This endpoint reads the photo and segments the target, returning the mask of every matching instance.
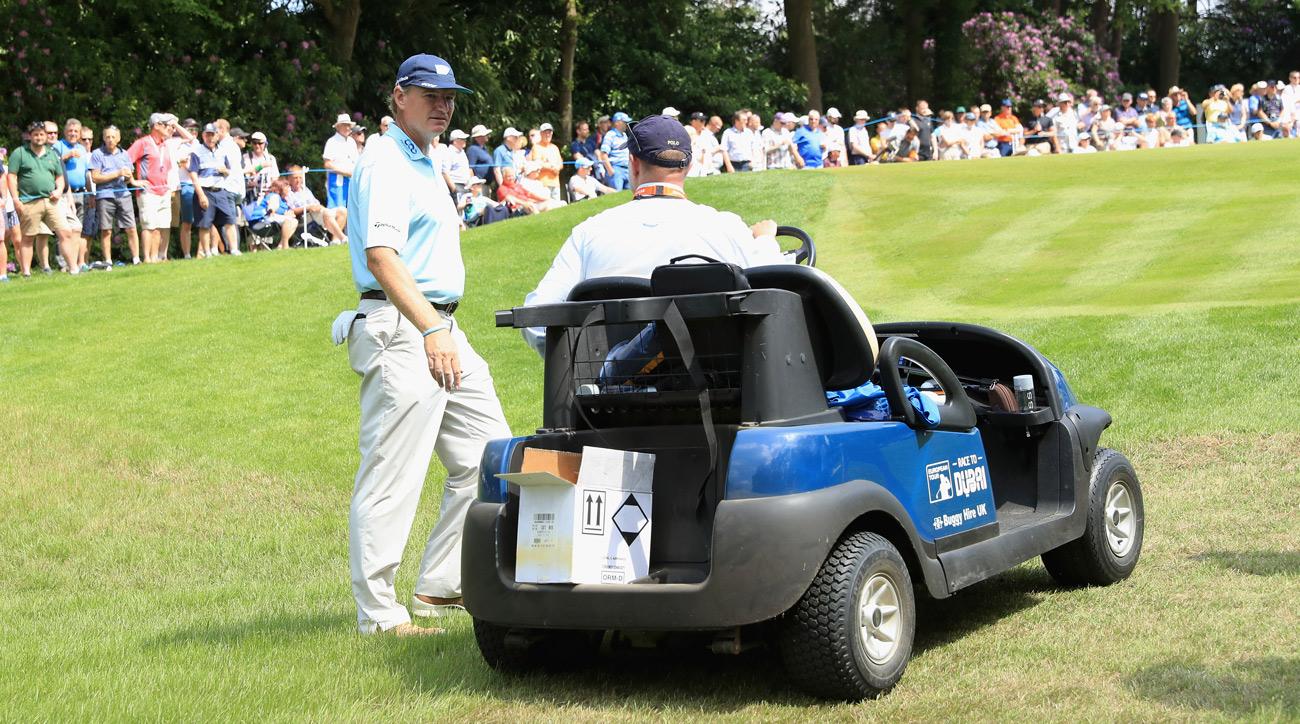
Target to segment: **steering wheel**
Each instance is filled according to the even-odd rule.
[[[798,239],[801,243],[797,249],[783,251],[784,256],[793,256],[795,264],[804,264],[810,267],[816,267],[816,247],[810,235],[801,229],[793,226],[777,226],[776,237],[787,237]]]

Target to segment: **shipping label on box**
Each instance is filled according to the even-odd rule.
[[[583,450],[575,484],[548,471],[559,472],[550,461],[526,459],[525,472],[504,474],[502,478],[521,486],[515,576],[518,582],[551,583],[626,583],[648,575],[652,512],[652,487],[654,458],[652,454],[588,447]]]

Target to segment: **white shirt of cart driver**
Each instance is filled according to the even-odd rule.
[[[612,276],[650,277],[654,269],[679,256],[696,254],[737,265],[741,268],[790,262],[772,236],[754,238],[748,225],[737,215],[683,199],[664,196],[636,199],[600,213],[577,225],[562,246],[553,263],[535,290],[527,295],[524,305],[531,306],[563,302],[577,283],[589,279]],[[540,349],[545,329],[524,329],[524,338],[536,349]]]

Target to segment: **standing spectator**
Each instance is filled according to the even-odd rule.
[[[824,162],[823,166],[842,166],[847,165],[847,151],[845,143],[845,129],[840,124],[841,114],[837,108],[832,107],[827,109],[824,119],[824,130],[827,155],[832,151],[838,151],[836,157],[838,161],[834,164]]]
[[[585,158],[594,162],[596,158],[597,145],[590,131],[590,124],[586,121],[578,121],[575,126],[575,137],[570,146],[570,153],[574,159]]]
[[[1183,130],[1188,143],[1194,143],[1194,127],[1198,122],[1199,110],[1195,104],[1191,102],[1187,91],[1176,86],[1170,88],[1169,95],[1173,103],[1176,124]]]
[[[456,128],[450,135],[450,143],[443,153],[441,171],[452,193],[458,195],[462,195],[468,192],[469,181],[475,176],[471,171],[469,159],[465,150],[468,134]]]
[[[357,145],[351,138],[351,131],[354,124],[348,113],[338,114],[334,127],[336,133],[326,141],[322,155],[326,176],[327,197],[326,204],[328,208],[345,208],[351,176],[359,156]]]
[[[933,131],[936,122],[927,100],[918,100],[915,105],[915,123],[917,130],[917,137],[919,142],[918,161],[928,161],[934,159],[934,146]]]
[[[306,184],[305,179],[306,168],[297,164],[291,164],[288,168],[288,191],[285,198],[293,215],[300,218],[304,237],[308,242],[315,239],[312,225],[318,225],[329,234],[331,244],[338,245],[346,242],[347,208],[328,209],[324,207]]]
[[[751,171],[751,161],[752,145],[750,141],[750,136],[747,126],[749,114],[744,111],[736,111],[733,115],[733,125],[722,132],[721,143],[723,154],[723,162],[727,173],[746,172]]]
[[[8,209],[12,202],[8,189],[7,168],[2,164],[5,159],[4,153],[0,153],[0,284],[9,282],[8,273],[8,261],[7,240],[10,235]],[[14,251],[17,252],[17,244]]]
[[[222,228],[228,229],[235,223],[235,207],[231,198],[222,187],[223,181],[232,174],[226,157],[221,154],[219,147],[220,130],[218,124],[211,123],[204,125],[200,143],[191,144],[191,157],[186,162],[187,174],[195,191],[194,202],[193,224],[198,230],[198,258],[213,257],[219,255],[218,236]]]
[[[379,126],[379,134],[382,135],[386,134],[393,120],[392,117],[385,115],[380,119]]]
[[[271,183],[281,175],[276,157],[268,151],[268,137],[260,131],[256,131],[250,137],[252,150],[242,156],[242,163],[249,176],[250,200],[254,201],[261,198],[270,188]]]
[[[781,169],[802,168],[803,162],[794,144],[791,129],[795,120],[791,113],[776,113],[770,128],[763,131],[761,135],[766,169]]]
[[[214,124],[218,132],[216,151],[218,163],[229,172],[224,174],[220,186],[220,192],[224,193],[224,201],[229,204],[232,219],[226,224],[216,224],[213,228],[220,238],[224,238],[224,243],[229,254],[236,256],[241,254],[239,242],[238,219],[238,210],[243,202],[246,187],[244,170],[242,162],[242,139],[246,137],[239,128],[231,128],[227,119],[219,118]]]
[[[821,128],[820,112],[816,110],[809,110],[806,117],[806,122],[795,131],[792,139],[803,162],[803,168],[822,168],[826,144],[824,133]]]
[[[48,240],[42,232],[42,225],[58,236],[60,252],[69,260],[76,260],[79,245],[74,233],[67,225],[65,215],[58,207],[65,185],[63,164],[58,153],[46,145],[49,137],[44,121],[29,125],[29,143],[16,149],[9,158],[7,179],[9,192],[20,220],[22,237],[21,247],[15,250],[22,276],[30,277],[33,246],[39,237],[40,243],[48,245]],[[79,274],[79,268],[70,262],[67,269],[70,274]]]
[[[186,118],[180,125],[190,137],[187,141],[176,136],[166,141],[177,170],[177,190],[173,196],[173,224],[179,226],[181,250],[184,258],[189,259],[191,254],[194,214],[194,188],[188,172],[187,164],[196,146],[201,145],[201,141],[198,137],[198,122],[193,118]]]
[[[629,188],[630,181],[627,124],[630,118],[626,113],[619,111],[612,116],[614,126],[604,135],[598,153],[606,174],[604,184],[616,190],[624,190]]]
[[[580,157],[575,160],[575,173],[570,179],[569,184],[570,198],[572,202],[595,198],[599,195],[613,193],[615,190],[597,181],[591,173],[595,163],[586,157]]]
[[[470,133],[471,142],[466,151],[466,156],[472,172],[475,176],[486,181],[491,174],[493,161],[491,153],[487,150],[487,145],[491,131],[482,125],[475,125]]]
[[[690,127],[693,132],[692,139],[692,165],[688,175],[695,177],[700,177],[716,174],[721,162],[721,147],[716,136],[710,129],[710,124],[703,113],[698,111],[692,113],[690,119]]]
[[[555,201],[561,201],[560,173],[563,168],[563,160],[558,146],[552,142],[554,133],[553,126],[549,123],[543,123],[539,129],[538,141],[533,145],[528,158],[536,164],[538,168],[537,178],[545,188],[550,198]]]
[[[847,134],[849,164],[854,165],[861,165],[869,163],[874,159],[871,152],[870,133],[867,123],[870,119],[869,114],[864,110],[857,110],[854,115],[854,125],[848,129]]]
[[[79,264],[82,271],[90,270],[89,253],[91,239],[98,239],[98,217],[95,207],[95,184],[89,177],[89,159],[94,150],[94,130],[90,127],[83,124],[79,136],[80,143],[85,150],[85,157],[87,161],[87,177],[86,192],[83,196],[84,204],[84,211],[81,229],[80,254]]]
[[[133,260],[139,260],[139,246],[134,209],[129,186],[133,174],[132,161],[126,152],[120,148],[120,130],[110,124],[102,133],[103,145],[90,155],[90,177],[96,188],[96,208],[103,259],[110,270],[113,265],[111,245],[114,228],[124,230]]]
[[[1018,118],[1012,113],[1012,101],[1008,99],[1003,99],[999,113],[993,120],[999,130],[999,134],[995,136],[998,153],[1005,158],[1016,152],[1016,141],[1024,136],[1024,129]]]
[[[1283,113],[1286,124],[1287,134],[1291,137],[1300,136],[1300,71],[1292,70],[1289,75],[1289,82],[1282,90],[1280,94],[1283,105]]]
[[[757,112],[752,112],[747,116],[746,129],[750,143],[751,171],[762,171],[767,169],[766,156],[762,135],[764,130],[761,120],[761,116]]]
[[[170,228],[172,212],[172,190],[169,185],[169,176],[175,164],[165,143],[173,134],[177,120],[174,115],[167,113],[155,113],[150,116],[150,132],[136,140],[126,152],[137,167],[133,184],[144,189],[138,196],[140,228],[142,228],[144,263],[150,264],[162,261],[162,250],[170,244]],[[139,264],[141,259],[133,259],[132,264]]]
[[[350,133],[350,137],[357,149],[358,157],[362,151],[363,153],[366,143],[365,126],[355,125]]]
[[[523,133],[513,127],[508,127],[503,133],[502,143],[494,150],[492,160],[492,170],[497,187],[499,188],[503,180],[503,173],[507,168],[513,170],[517,174],[521,170],[520,155],[519,151],[522,144]]]
[[[1206,142],[1211,144],[1226,142],[1232,142],[1236,140],[1231,124],[1232,105],[1228,98],[1228,89],[1222,85],[1216,85],[1211,89],[1210,94],[1202,104],[1202,115],[1206,124]]]
[[[974,159],[992,157],[997,157],[996,148],[990,149],[987,144],[992,140],[991,133],[979,124],[979,118],[975,112],[971,111],[966,113],[963,119],[962,132],[966,135],[967,145],[967,159]]]
[[[63,205],[67,211],[66,220],[75,233],[81,231],[86,213],[87,174],[89,153],[81,142],[80,136],[82,128],[81,122],[75,118],[68,118],[64,126],[63,131],[64,138],[52,142],[52,149],[58,153],[63,164],[67,195]],[[65,263],[79,266],[79,252],[77,258],[65,259]]]
[[[1057,145],[1057,153],[1072,153],[1077,144],[1079,129],[1079,119],[1073,108],[1073,97],[1068,93],[1063,93],[1058,96],[1056,114],[1051,118],[1056,129]]]

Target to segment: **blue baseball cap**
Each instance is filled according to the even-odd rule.
[[[617,121],[628,122],[631,120],[629,115],[624,112],[617,112],[613,115],[611,120],[617,122]]]
[[[684,127],[676,118],[660,115],[651,115],[633,124],[630,130],[628,147],[632,154],[643,161],[660,167],[683,169],[689,167],[692,158],[691,147],[691,140]]]
[[[428,54],[418,54],[408,58],[399,67],[395,84],[399,86],[415,85],[420,87],[432,89],[449,89],[470,93],[474,91],[457,84],[451,66],[444,59]]]
[[[585,157],[580,157],[574,160],[576,168],[586,168],[594,166],[594,162]]]

